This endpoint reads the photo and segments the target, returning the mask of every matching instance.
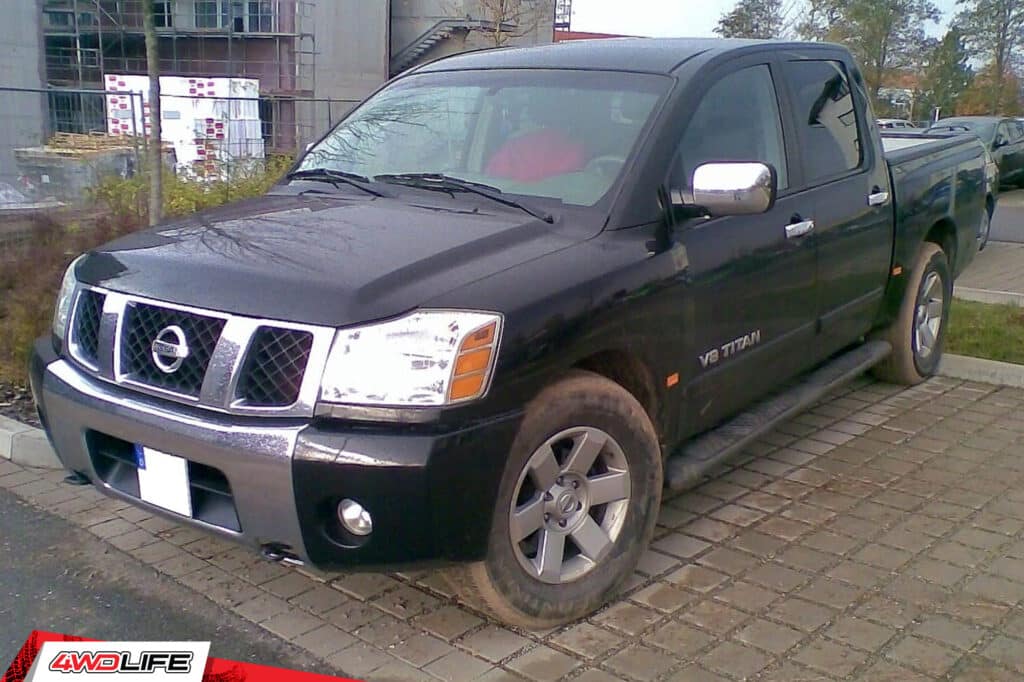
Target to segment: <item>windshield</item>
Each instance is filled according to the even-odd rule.
[[[993,138],[995,134],[996,123],[990,121],[986,121],[974,119],[943,119],[931,128],[929,132],[962,132],[966,129],[974,133],[981,138],[987,140]]]
[[[661,95],[667,90],[670,80],[661,76],[607,72],[511,70],[430,73],[403,78],[368,100],[306,154],[298,170],[327,169],[373,178],[386,175],[432,173],[483,183],[507,193],[555,199],[570,204],[594,206],[613,186]]]

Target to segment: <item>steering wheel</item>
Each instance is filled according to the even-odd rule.
[[[621,168],[626,163],[626,158],[613,155],[602,155],[590,159],[586,164],[584,170],[590,172],[595,172],[610,177],[616,175]]]

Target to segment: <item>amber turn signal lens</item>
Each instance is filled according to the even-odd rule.
[[[455,367],[454,376],[458,377],[472,373],[479,372],[483,372],[488,366],[491,354],[491,348],[485,348],[461,354],[456,361]]]
[[[449,386],[448,399],[452,401],[471,399],[480,396],[484,390],[493,358],[497,333],[497,322],[493,322],[470,333],[462,342],[452,372],[452,380]]]
[[[459,352],[463,352],[486,346],[489,346],[493,344],[497,327],[497,323],[493,322],[475,331],[465,338]]]
[[[450,387],[449,394],[450,400],[456,400],[475,397],[481,393],[484,385],[485,373],[479,373],[454,379]]]

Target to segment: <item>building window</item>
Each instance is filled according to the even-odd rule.
[[[104,98],[102,94],[94,94],[62,92],[58,90],[49,92],[48,96],[50,127],[51,132],[62,132],[79,133],[100,132],[105,130],[106,119]]]
[[[272,3],[268,0],[250,0],[248,3],[248,15],[249,23],[248,30],[251,32],[273,32],[273,20],[274,16]]]
[[[173,27],[173,0],[154,1],[154,26],[157,28],[169,28]]]
[[[73,15],[71,11],[51,10],[46,10],[44,13],[47,27],[52,28],[71,28],[73,25]]]
[[[220,28],[220,9],[216,0],[195,0],[195,26],[198,28]]]

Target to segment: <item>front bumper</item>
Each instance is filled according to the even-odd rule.
[[[390,565],[407,562],[480,560],[485,553],[496,496],[506,457],[522,416],[509,415],[453,432],[436,433],[429,426],[391,425],[374,426],[335,422],[236,417],[170,403],[93,380],[54,353],[49,338],[36,342],[30,377],[43,425],[60,460],[67,469],[85,474],[103,493],[229,539],[326,568]],[[194,506],[193,517],[186,517],[143,502],[138,496],[138,481],[129,452],[136,443],[188,459],[190,473],[203,472],[204,488],[191,488],[193,496],[212,499],[217,505]],[[343,498],[355,499],[373,515],[373,533],[361,539],[346,533],[336,519],[336,504]],[[213,496],[208,480],[227,481]]]

